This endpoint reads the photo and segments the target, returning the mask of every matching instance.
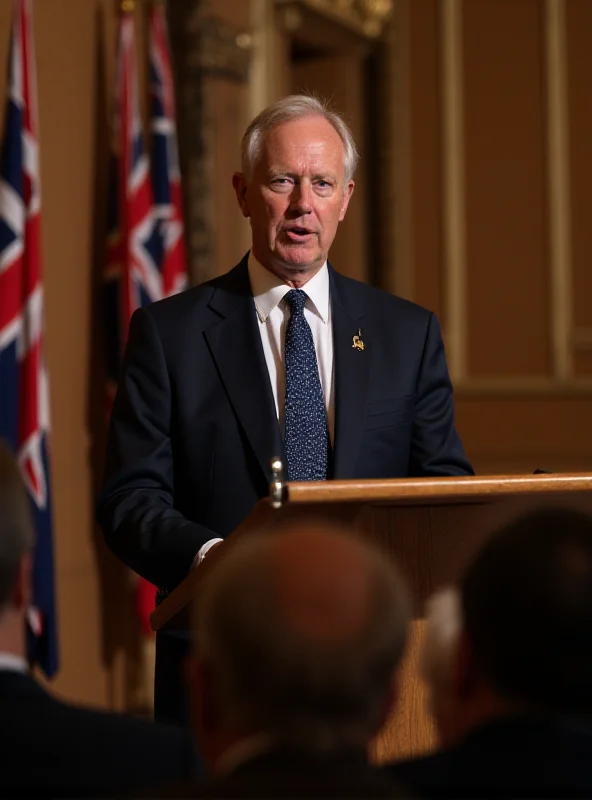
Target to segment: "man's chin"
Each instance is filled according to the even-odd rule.
[[[295,272],[306,273],[317,270],[325,263],[326,259],[322,254],[307,252],[305,248],[297,249],[290,249],[276,254],[277,263],[287,270]]]

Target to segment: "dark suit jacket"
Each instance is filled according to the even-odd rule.
[[[136,311],[132,319],[125,359],[111,420],[104,491],[98,503],[98,518],[110,548],[130,567],[156,585],[170,590],[186,577],[199,547],[214,536],[226,537],[250,512],[259,499],[268,495],[271,459],[284,452],[258,327],[245,258],[232,272],[181,294]],[[335,437],[332,477],[342,479],[473,474],[454,426],[453,398],[438,321],[433,314],[416,305],[341,275],[329,268],[334,332],[335,406]],[[360,328],[365,350],[356,350],[351,343]]]
[[[339,798],[385,798],[410,797],[408,793],[401,790],[391,777],[376,768],[371,767],[362,753],[350,752],[322,759],[299,753],[287,751],[276,751],[261,755],[242,764],[228,775],[204,782],[175,787],[166,792],[167,797],[222,798]]]
[[[178,780],[189,780],[195,773],[195,753],[189,735],[177,728],[168,728],[134,718],[85,709],[59,701],[50,695],[30,677],[16,672],[0,670],[0,797],[94,797],[124,793],[147,786],[165,785]]]
[[[549,798],[592,797],[592,724],[558,719],[525,717],[500,720],[483,726],[473,732],[457,747],[425,757],[393,764],[384,769],[392,778],[408,786],[420,798]]]

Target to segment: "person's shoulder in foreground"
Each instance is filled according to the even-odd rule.
[[[144,783],[153,785],[193,776],[195,766],[193,746],[189,735],[179,729],[165,729],[137,719],[79,707],[58,699],[45,690],[29,673],[26,657],[25,635],[27,614],[32,602],[32,559],[35,543],[35,534],[28,495],[15,457],[6,443],[0,440],[0,795],[10,797],[98,796],[138,788]]]
[[[422,670],[428,682],[430,700],[442,748],[432,755],[393,764],[386,771],[425,797],[592,797],[592,589],[592,516],[572,509],[543,507],[513,520],[493,533],[469,564],[460,581],[460,588],[438,594],[429,604]]]
[[[177,727],[160,725],[139,718],[91,709],[65,702],[50,695],[29,676],[0,672],[0,718],[3,724],[0,729],[0,795],[52,797],[67,796],[104,796],[168,784],[172,781],[188,780],[198,775],[198,760],[192,739],[187,731]]]
[[[143,797],[210,798],[281,798],[285,800],[321,797],[342,798],[406,798],[412,796],[400,782],[387,773],[373,767],[356,751],[335,756],[322,757],[285,748],[269,751],[251,759],[227,775],[215,777],[208,780],[184,782],[168,788],[165,795],[155,792]]]

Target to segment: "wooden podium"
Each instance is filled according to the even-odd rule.
[[[409,582],[413,598],[414,614],[406,655],[401,668],[401,695],[397,708],[375,744],[374,756],[379,761],[427,752],[435,743],[433,726],[427,712],[425,688],[416,674],[425,601],[432,592],[456,579],[468,559],[492,530],[518,513],[542,504],[577,507],[592,512],[592,477],[591,473],[391,480],[332,481],[315,483],[272,484],[272,497],[262,500],[236,531],[157,607],[151,616],[152,628],[156,631],[165,628],[188,628],[188,605],[198,596],[200,583],[227,549],[243,535],[272,529],[280,521],[308,516],[328,518],[350,524],[376,542],[397,560]]]

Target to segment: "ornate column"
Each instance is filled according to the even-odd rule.
[[[176,85],[180,168],[182,172],[188,258],[190,279],[193,284],[206,280],[212,276],[214,253],[214,205],[212,201],[216,166],[212,153],[213,121],[213,96],[207,80],[208,76],[217,75],[236,81],[247,82],[249,73],[251,39],[249,31],[234,25],[216,15],[217,4],[209,0],[175,0],[167,4],[167,11]]]

